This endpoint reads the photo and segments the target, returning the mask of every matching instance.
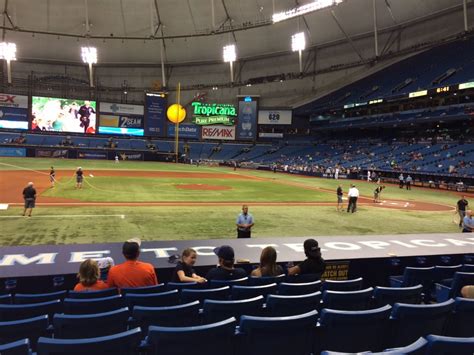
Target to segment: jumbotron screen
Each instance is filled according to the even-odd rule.
[[[41,97],[32,96],[32,107],[31,130],[36,131],[69,132],[79,133],[96,134],[96,102],[84,100]]]

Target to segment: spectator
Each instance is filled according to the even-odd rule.
[[[153,265],[151,264],[138,261],[140,250],[141,240],[138,238],[133,238],[123,243],[122,252],[126,260],[124,263],[112,267],[109,272],[107,284],[111,287],[115,287],[119,288],[128,287],[137,287],[152,286],[158,284],[157,277]]]
[[[100,279],[100,272],[98,264],[95,260],[89,259],[82,262],[80,266],[78,275],[79,283],[74,287],[74,291],[80,292],[89,291],[95,291],[102,290],[108,288],[108,285]]]
[[[197,258],[197,254],[195,250],[191,248],[188,248],[183,251],[181,259],[177,264],[173,272],[171,282],[194,282],[203,283],[207,281],[205,278],[198,276],[195,272],[193,268]]]
[[[461,293],[462,297],[467,298],[469,298],[474,299],[474,285],[466,285],[468,286],[464,286],[461,290]]]
[[[276,251],[273,247],[269,246],[262,250],[260,258],[260,263],[259,267],[255,269],[251,272],[251,276],[255,277],[270,276],[277,276],[283,274],[283,270],[281,266],[276,263],[277,255]]]
[[[218,257],[218,266],[214,268],[209,271],[206,277],[207,280],[231,280],[238,279],[248,276],[245,270],[241,268],[234,268],[235,257],[233,247],[226,245],[224,245],[213,250]]]
[[[473,212],[472,214],[472,210],[467,210],[463,219],[463,228],[462,232],[465,233],[472,233],[474,230],[474,219],[472,218]]]
[[[463,195],[459,201],[457,201],[457,203],[456,210],[460,218],[459,225],[460,229],[461,228],[463,224],[463,220],[466,214],[466,209],[468,205],[468,201],[466,199],[464,195]]]
[[[320,249],[317,241],[313,239],[307,239],[304,243],[304,251],[307,259],[298,265],[292,267],[288,269],[288,275],[307,274],[322,274],[326,267],[324,259],[322,257]]]

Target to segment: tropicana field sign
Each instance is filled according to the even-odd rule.
[[[212,125],[217,124],[230,125],[234,125],[234,117],[232,116],[237,116],[236,110],[235,106],[228,104],[205,104],[198,102],[192,102],[193,110],[193,123],[200,125]]]

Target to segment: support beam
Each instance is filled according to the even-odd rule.
[[[467,0],[463,0],[463,8],[464,26],[464,31],[467,32],[468,32],[469,28],[468,24],[467,9]]]
[[[89,13],[88,10],[88,0],[84,0],[85,12],[85,33],[87,37],[90,33]]]
[[[360,60],[364,60],[364,59],[359,51],[355,46],[354,43],[347,33],[345,31],[339,21],[334,11],[332,10],[331,9],[331,14],[333,18],[337,25],[348,41],[352,48],[356,53],[359,56]]]
[[[376,58],[379,56],[378,41],[378,36],[377,19],[377,15],[376,0],[373,0],[373,18],[374,32],[375,56]]]

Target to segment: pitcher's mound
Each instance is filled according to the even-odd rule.
[[[198,190],[229,190],[232,188],[229,186],[216,185],[200,184],[178,184],[180,185],[175,185],[176,187],[181,189]]]

